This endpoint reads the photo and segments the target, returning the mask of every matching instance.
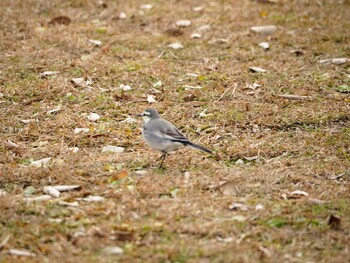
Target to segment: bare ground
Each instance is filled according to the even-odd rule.
[[[275,5],[266,1],[154,1],[150,10],[141,9],[142,1],[37,1],[3,0],[0,4],[0,105],[1,109],[0,186],[5,195],[0,196],[0,262],[277,262],[350,262],[350,193],[349,62],[341,65],[322,65],[320,59],[350,57],[350,6],[349,1],[278,1]],[[167,158],[165,169],[156,169],[158,153],[150,149],[141,139],[141,122],[121,122],[129,117],[133,118],[148,107],[153,107],[195,141],[216,151],[212,156],[185,148]],[[82,189],[63,193],[60,198],[42,202],[27,202],[24,198],[42,195],[42,186],[78,184]],[[258,25],[277,25],[277,32],[271,35],[261,35],[249,32],[249,27]],[[104,201],[88,203],[78,200],[79,207],[64,206],[60,201],[72,202],[90,195],[105,197]],[[119,154],[100,153],[105,144],[124,147],[125,151]],[[190,35],[200,26],[208,24],[212,27],[199,39],[191,39]],[[34,257],[9,256],[10,248],[36,253]],[[73,85],[71,79],[83,76],[93,83],[87,87]],[[68,16],[72,22],[67,25],[48,23],[56,16]],[[47,167],[31,167],[30,161],[52,157]],[[174,24],[179,19],[191,19],[191,27],[178,29]],[[124,253],[117,255],[109,254],[106,247],[121,247]],[[174,42],[181,42],[185,48],[173,51],[167,46]],[[102,117],[96,122],[89,121],[85,115],[94,112]],[[247,209],[229,210],[231,203],[243,203]],[[248,70],[253,66],[264,68],[268,73],[253,73]],[[269,42],[270,48],[267,52],[257,45],[262,41]],[[57,75],[41,77],[43,71],[60,71]],[[90,128],[87,133],[74,134],[74,128]],[[153,94],[157,102],[149,105],[146,94]],[[294,190],[305,191],[309,196],[292,196]],[[102,45],[97,47],[89,43],[89,39],[101,40]],[[130,85],[133,90],[122,92],[119,84]],[[301,96],[297,100],[280,97],[287,94]],[[152,86],[159,81],[163,83],[156,94]],[[199,5],[205,8],[196,13],[191,9]],[[341,219],[329,225],[331,215]],[[185,85],[203,87],[186,91]],[[126,12],[126,19],[117,19],[120,12]],[[58,107],[62,110],[52,114],[46,112]],[[71,152],[70,147],[79,147],[78,153]],[[21,120],[33,120],[25,124]]]

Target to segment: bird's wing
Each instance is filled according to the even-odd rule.
[[[169,122],[165,120],[161,119],[159,119],[159,122],[157,123],[158,129],[154,132],[159,136],[166,139],[178,142],[184,143],[189,142],[188,138],[185,136],[175,127]]]

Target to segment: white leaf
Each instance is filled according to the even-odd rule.
[[[199,117],[205,117],[208,115],[206,114],[207,108],[203,110],[199,115]]]
[[[138,122],[136,120],[130,117],[128,117],[124,120],[120,122],[123,123],[133,123]]]
[[[169,44],[168,46],[173,49],[177,50],[178,49],[182,49],[184,46],[180,43],[176,42],[176,43]]]
[[[307,192],[299,190],[296,190],[292,192],[289,194],[292,196],[309,196],[309,194]]]
[[[75,128],[74,130],[74,134],[84,133],[89,132],[89,128]]]
[[[105,198],[100,196],[90,196],[92,195],[88,196],[84,198],[78,198],[76,199],[81,200],[87,202],[101,202],[105,200]]]
[[[151,95],[147,94],[147,102],[149,103],[153,103],[157,102],[154,95]]]
[[[261,42],[260,44],[259,42],[259,46],[266,50],[269,49],[269,43],[265,42]]]
[[[250,30],[256,33],[265,34],[271,34],[275,32],[276,32],[277,28],[277,27],[273,25],[270,25],[266,26],[258,26],[250,27]]]
[[[264,209],[263,205],[259,204],[257,204],[255,208],[255,210],[260,210]]]
[[[197,7],[193,7],[192,10],[195,12],[199,12],[203,10],[205,8],[202,6],[195,6]]]
[[[120,14],[119,12],[118,18],[121,19],[126,19],[127,17],[126,13],[122,12]]]
[[[248,206],[245,205],[240,203],[232,203],[229,207],[230,210],[237,210],[246,211],[248,210]]]
[[[27,124],[34,122],[37,122],[39,120],[37,119],[28,119],[24,120],[20,120],[22,123]]]
[[[71,80],[73,83],[74,84],[77,86],[82,87],[88,87],[91,83],[92,85],[92,81],[89,78],[86,80],[82,77],[78,78],[74,78]]]
[[[46,201],[52,199],[52,196],[48,195],[42,195],[40,196],[34,197],[30,197],[23,199],[26,201],[31,202],[35,202]]]
[[[45,71],[39,74],[41,76],[39,77],[44,77],[58,74],[61,72],[58,71]]]
[[[324,59],[319,61],[319,63],[324,64],[329,64],[340,65],[345,63],[349,61],[350,61],[350,59],[346,58],[335,58],[331,59]]]
[[[144,170],[139,170],[134,172],[136,173],[136,174],[141,176],[144,175],[148,174],[148,171]]]
[[[45,186],[44,188],[43,186],[43,191],[44,193],[56,198],[60,197],[60,192],[58,190],[51,186]]]
[[[67,149],[73,153],[77,153],[79,150],[79,148],[77,147],[70,147]]]
[[[58,108],[55,108],[46,112],[47,116],[48,115],[59,112],[61,109],[61,107],[56,107]]]
[[[180,20],[176,21],[176,26],[181,27],[187,27],[191,25],[191,21],[189,20]]]
[[[39,159],[41,160],[31,161],[30,164],[31,166],[38,167],[46,167],[49,162],[51,159],[51,157],[46,157],[48,158]]]
[[[162,87],[163,84],[161,80],[158,81],[152,85],[154,86],[152,87],[157,88]]]
[[[10,255],[19,256],[31,257],[35,257],[37,255],[34,253],[30,252],[26,250],[10,249],[8,250],[10,251],[8,251]]]
[[[184,90],[198,89],[202,89],[202,87],[200,86],[195,86],[185,85],[182,87],[186,89]]]
[[[102,42],[99,40],[89,39],[88,42],[89,43],[95,46],[101,46]]]
[[[1,189],[0,190],[0,197],[3,196],[5,196],[7,193],[5,190]]]
[[[232,237],[222,238],[218,236],[218,237],[215,238],[220,242],[225,243],[229,243],[233,242],[233,238]]]
[[[267,72],[268,71],[259,67],[249,67],[249,68],[252,72],[263,73]]]
[[[103,249],[103,251],[105,254],[114,255],[118,255],[123,254],[123,250],[122,248],[117,246],[112,246],[114,247],[107,247]]]
[[[203,36],[199,33],[192,33],[190,37],[193,38],[200,38]]]
[[[199,27],[196,29],[196,31],[201,33],[209,31],[211,28],[211,26],[209,25],[203,25]]]
[[[128,91],[132,90],[131,86],[122,84],[120,84],[119,88],[123,90],[124,91]]]
[[[210,44],[224,44],[229,42],[229,39],[225,38],[216,38],[218,39],[213,39],[208,42]]]
[[[91,121],[96,121],[100,119],[101,118],[100,115],[99,115],[95,113],[89,113],[91,114],[87,116],[87,120],[88,119]]]
[[[78,189],[82,187],[79,185],[56,185],[51,187],[55,188],[55,189],[60,192],[64,191],[68,191]]]
[[[103,147],[102,152],[103,153],[107,152],[116,153],[120,153],[124,152],[124,148],[123,147],[113,146],[108,146],[110,145]]]
[[[154,6],[150,4],[143,4],[145,5],[141,5],[140,8],[145,10],[149,10]]]
[[[6,140],[8,141],[4,143],[7,145],[5,146],[11,149],[16,148],[20,147],[19,146],[10,140]]]
[[[79,205],[80,204],[76,201],[72,202],[59,201],[58,204],[64,206],[74,207],[78,207]]]
[[[195,73],[186,73],[186,76],[193,77],[198,77],[199,75]]]

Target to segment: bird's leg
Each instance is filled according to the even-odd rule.
[[[162,168],[163,163],[167,155],[167,152],[163,152],[162,156],[160,157],[161,161],[161,163],[159,167],[160,168]]]

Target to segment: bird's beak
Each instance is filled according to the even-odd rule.
[[[144,115],[142,114],[137,114],[136,117],[142,117]]]

